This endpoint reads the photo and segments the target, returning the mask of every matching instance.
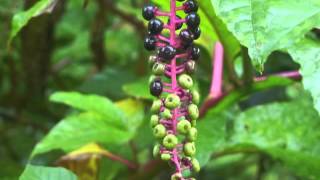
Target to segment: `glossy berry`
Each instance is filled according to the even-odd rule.
[[[192,104],[188,106],[188,112],[191,119],[194,120],[198,119],[199,115],[199,111],[197,106],[194,104]]]
[[[198,9],[198,5],[196,1],[194,0],[189,0],[187,1],[183,4],[184,8],[184,12],[187,13],[196,12]]]
[[[187,61],[185,65],[185,69],[187,73],[192,74],[194,73],[196,68],[195,69],[196,64],[195,61],[191,60]]]
[[[150,85],[150,93],[154,96],[160,96],[161,92],[162,94],[163,89],[163,85],[161,81],[162,80],[157,79],[153,81]]]
[[[200,57],[200,48],[193,45],[188,49],[188,51],[190,58],[194,60],[198,60]]]
[[[194,158],[191,160],[192,168],[195,172],[199,172],[200,170],[200,165],[197,159]]]
[[[190,128],[187,134],[187,136],[188,140],[192,142],[196,140],[197,138],[197,129],[193,127],[191,128]]]
[[[151,35],[155,35],[160,34],[163,29],[163,22],[160,20],[156,18],[154,18],[150,20],[148,24],[148,30]]]
[[[165,106],[170,109],[173,109],[179,106],[180,104],[180,97],[175,94],[170,94],[166,97],[165,102]]]
[[[166,135],[163,140],[163,144],[165,148],[170,149],[176,148],[174,147],[178,144],[178,140],[176,136],[172,134],[168,134],[170,135]]]
[[[201,30],[199,26],[198,28],[194,29],[191,29],[191,31],[193,35],[194,40],[198,39],[199,38],[201,34]]]
[[[184,89],[189,89],[193,86],[193,82],[192,78],[188,75],[187,74],[183,74],[178,77],[178,82],[180,86]]]
[[[198,91],[196,90],[191,90],[192,102],[195,104],[199,104],[200,100],[200,95]]]
[[[156,44],[157,40],[155,36],[148,36],[145,38],[144,45],[145,49],[151,51],[156,49]]]
[[[161,159],[165,161],[169,161],[171,159],[171,155],[168,153],[165,153],[161,154]]]
[[[153,149],[153,156],[156,157],[160,154],[160,145],[158,144],[156,144]]]
[[[162,101],[160,100],[156,100],[154,101],[153,102],[153,103],[151,107],[151,112],[154,113],[158,113],[159,112],[162,105]]]
[[[191,44],[193,41],[193,36],[192,32],[188,31],[190,30],[185,29],[183,30],[181,30],[179,36],[179,37],[181,40],[183,44]]]
[[[183,149],[184,153],[186,156],[190,156],[191,157],[195,155],[196,151],[195,144],[192,142],[187,142],[189,143],[185,143]]]
[[[174,58],[176,54],[176,49],[173,47],[169,45],[168,45],[164,47],[161,47],[158,52],[159,57],[165,60],[170,60]]]
[[[148,60],[148,63],[151,68],[157,61],[157,56],[151,55]]]
[[[149,20],[150,20],[155,17],[155,13],[156,7],[152,5],[145,5],[142,11],[142,15],[144,19]]]
[[[198,28],[200,23],[200,19],[199,15],[193,12],[189,14],[186,17],[186,23],[189,29],[194,29]]]
[[[181,180],[183,177],[184,176],[180,173],[176,173],[171,176],[171,180]]]
[[[177,129],[179,132],[180,133],[184,134],[188,133],[191,127],[191,123],[187,120],[182,120],[180,121],[179,121],[177,125]]]
[[[175,29],[178,30],[182,28],[183,24],[184,23],[177,23]],[[182,18],[180,16],[176,16],[176,19],[179,20]],[[170,25],[170,19],[169,17],[167,24]]]
[[[152,68],[152,72],[156,75],[162,75],[165,71],[165,65],[161,63],[155,63]]]
[[[151,127],[154,127],[159,124],[159,116],[157,115],[152,115],[150,119],[150,123]]]
[[[154,127],[153,132],[154,136],[158,138],[163,138],[166,134],[166,129],[162,124],[158,124],[158,125]]]
[[[172,114],[170,110],[168,109],[164,109],[164,110],[161,114],[163,118],[167,119],[171,119],[172,118]]]

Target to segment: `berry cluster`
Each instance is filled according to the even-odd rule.
[[[201,31],[199,27],[200,22],[200,18],[197,13],[198,7],[196,0],[177,0],[182,5],[178,6],[175,0],[170,0],[170,12],[161,11],[155,6],[151,5],[147,5],[143,8],[142,15],[148,21],[148,35],[145,39],[144,44],[145,48],[150,51],[156,50],[156,55],[150,56],[149,60],[153,74],[150,79],[150,93],[158,98],[153,103],[151,110],[153,114],[151,117],[151,125],[153,129],[154,136],[159,140],[158,144],[154,146],[153,155],[162,157],[161,159],[167,161],[175,167],[175,172],[171,177],[172,180],[195,180],[190,176],[192,172],[197,172],[201,169],[199,163],[194,157],[196,150],[194,142],[197,136],[196,121],[199,116],[197,104],[199,103],[199,93],[193,88],[193,81],[190,75],[195,71],[195,62],[200,58],[200,49],[192,43],[199,38]],[[182,11],[186,14],[184,19],[177,15],[177,11]],[[162,22],[164,18],[167,18],[167,23]]]

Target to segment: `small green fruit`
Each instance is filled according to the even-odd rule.
[[[179,132],[180,133],[184,134],[188,133],[188,132],[191,127],[191,123],[187,120],[183,120],[179,121],[177,125],[177,128]]]
[[[196,120],[192,120],[191,123],[192,127],[196,127],[197,123],[197,121]]]
[[[166,97],[165,102],[165,106],[170,109],[173,109],[179,106],[180,104],[180,97],[175,94],[170,94]]]
[[[151,67],[155,64],[157,60],[157,56],[153,55],[152,54],[149,58],[148,63],[150,67]]]
[[[174,147],[178,144],[178,140],[176,136],[171,134],[167,135],[166,135],[163,140],[163,144],[167,149],[171,149],[176,148]]]
[[[194,120],[198,119],[199,115],[199,111],[197,106],[194,104],[192,104],[188,106],[188,112],[191,119]]]
[[[189,89],[193,86],[193,82],[192,78],[188,75],[187,74],[183,74],[178,77],[178,82],[180,86],[184,89]]]
[[[153,156],[156,157],[160,154],[160,145],[158,144],[156,144],[153,149]]]
[[[189,142],[185,144],[183,150],[184,150],[184,154],[187,156],[194,156],[196,152],[195,144],[193,142]]]
[[[159,124],[159,116],[157,115],[152,115],[150,121],[151,128],[152,127],[154,127]]]
[[[162,155],[161,153],[161,159],[165,161],[167,161],[171,159],[171,155],[167,153],[163,153]]]
[[[154,113],[158,113],[159,112],[162,105],[162,101],[160,100],[156,100],[154,101],[153,102],[153,103],[151,107],[151,112]]]
[[[188,140],[192,142],[196,140],[197,138],[197,129],[193,127],[189,129],[187,136]]]
[[[197,159],[193,158],[191,161],[193,171],[198,172],[200,171],[200,165]]]
[[[165,71],[165,65],[161,63],[155,63],[152,68],[152,72],[156,75],[163,75],[163,74]]]
[[[155,137],[159,138],[163,138],[166,134],[166,130],[165,126],[161,125],[163,124],[158,124],[158,126],[157,124],[153,130],[153,133]]]
[[[176,173],[171,176],[171,180],[181,180],[183,177],[181,173]]]
[[[191,91],[192,98],[192,102],[195,104],[199,104],[200,100],[200,95],[198,91],[194,90]]]
[[[172,118],[172,114],[170,110],[168,109],[164,109],[164,110],[161,114],[162,117],[166,119],[171,119]]]

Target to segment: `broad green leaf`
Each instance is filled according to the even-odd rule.
[[[67,152],[74,150],[82,146],[92,142],[96,142],[106,144],[122,144],[128,141],[134,134],[124,129],[120,129],[114,126],[102,116],[98,114],[91,112],[87,112],[85,113],[81,113],[78,115],[74,115],[67,117],[58,123],[41,142],[38,143],[32,153],[32,156],[50,151],[56,149],[60,149]]]
[[[143,78],[135,82],[129,84],[125,84],[122,89],[127,94],[134,97],[139,98],[150,100],[152,100],[155,98],[150,94],[149,89],[149,87],[148,78]]]
[[[310,92],[313,98],[314,104],[314,106],[320,114],[320,86],[319,82],[320,74],[320,43],[311,40],[305,39],[303,39],[298,43],[293,46],[288,50],[295,62],[299,63],[301,67],[300,72],[302,74],[303,78],[303,82],[304,88]]]
[[[11,31],[9,39],[8,44],[10,44],[13,38],[20,32],[23,27],[27,25],[27,24],[32,18],[40,15],[44,13],[50,13],[53,9],[58,1],[59,0],[40,0],[42,1],[38,1],[34,6],[27,10],[16,14],[14,16],[11,23]]]
[[[38,166],[30,165],[29,163],[24,171],[20,177],[19,180],[77,180],[77,177],[71,172],[63,168],[59,167],[50,167]]]
[[[262,70],[262,66],[268,56],[272,51],[289,47],[302,38],[306,32],[315,27],[320,25],[320,1],[316,0],[301,1],[301,0],[284,1],[278,0],[211,0],[212,3],[217,14],[226,24],[228,28],[236,37],[241,43],[249,48],[249,54],[253,61],[254,65],[258,67]]]

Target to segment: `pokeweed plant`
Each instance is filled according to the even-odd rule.
[[[199,93],[193,88],[194,82],[190,76],[195,70],[195,62],[199,59],[200,53],[200,49],[193,44],[193,41],[199,38],[201,31],[199,27],[200,22],[200,18],[197,13],[198,5],[195,0],[179,0],[179,3],[175,0],[170,0],[170,11],[166,12],[162,11],[157,7],[153,5],[147,5],[143,8],[142,15],[148,21],[148,33],[144,43],[145,48],[150,51],[156,51],[155,55],[150,56],[149,61],[151,65],[153,74],[150,78],[150,93],[157,98],[153,103],[151,109],[152,115],[150,120],[154,135],[159,141],[154,147],[153,152],[154,156],[160,156],[162,160],[168,161],[174,166],[175,171],[171,177],[174,180],[190,180],[195,178],[190,177],[190,171],[197,172],[200,170],[199,162],[194,156],[196,152],[195,141],[197,136],[196,121],[199,116],[199,111],[197,105],[199,102]],[[176,12],[182,11],[186,14],[185,18],[181,18]],[[163,17],[168,19],[166,25],[159,17]],[[184,29],[183,23],[186,25]]]

